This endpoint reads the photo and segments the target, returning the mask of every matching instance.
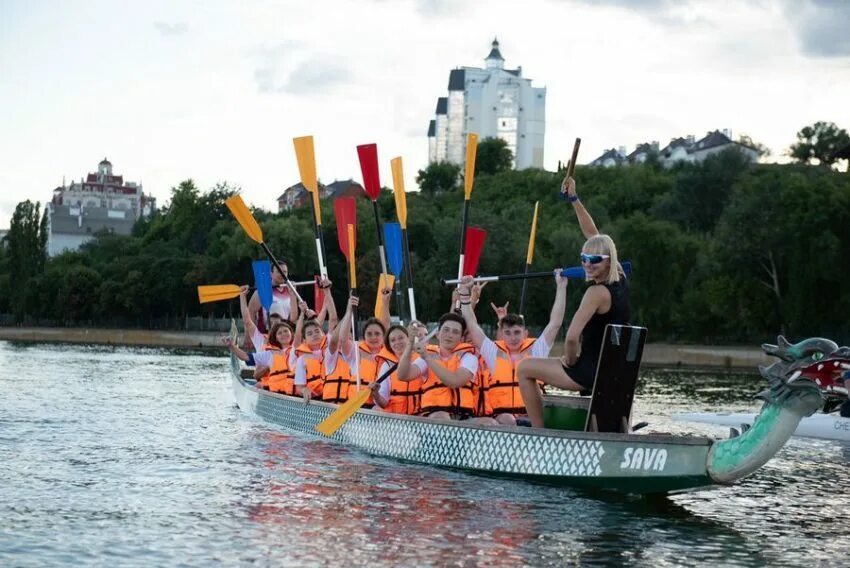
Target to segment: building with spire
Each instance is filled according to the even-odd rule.
[[[149,216],[156,208],[155,198],[143,193],[141,183],[125,182],[122,175],[114,175],[111,162],[104,158],[98,165],[97,171],[69,185],[63,184],[53,190],[53,197],[47,208],[48,220],[48,256],[54,256],[66,250],[76,250],[83,244],[92,239],[95,233],[102,232],[129,235],[138,218]]]
[[[514,156],[515,169],[542,168],[544,155],[545,115],[546,88],[532,87],[532,80],[522,76],[522,68],[506,69],[498,40],[494,39],[489,53],[485,59],[485,68],[461,67],[450,71],[447,96],[438,98],[434,119],[430,121],[428,129],[429,162],[448,161],[462,166],[465,158],[466,135],[470,132],[478,133],[480,140],[490,137],[504,139]]]

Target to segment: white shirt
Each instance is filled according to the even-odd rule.
[[[391,377],[388,377],[380,383],[379,392],[380,396],[384,398],[388,402],[391,396],[392,381]],[[378,379],[379,379],[392,368],[395,363],[383,362],[378,371]]]
[[[295,365],[295,371],[294,384],[296,385],[303,386],[307,384],[306,375],[306,354],[303,353],[298,355]],[[322,352],[321,348],[316,350],[312,350],[312,355],[317,358],[322,357]],[[329,362],[327,358],[328,354],[327,349],[325,352],[326,357],[325,361],[326,365]],[[333,361],[335,365],[335,355]]]
[[[253,354],[255,365],[255,367],[264,367],[271,368],[273,357],[280,352],[277,351],[259,351]],[[289,354],[288,363],[291,369],[294,364],[296,364],[295,350],[291,349]]]
[[[496,362],[497,354],[499,350],[495,342],[486,337],[479,350],[482,357],[491,371],[496,368]],[[529,357],[539,357],[544,358],[548,356],[552,346],[547,343],[544,336],[535,339],[531,347],[527,352]],[[511,358],[514,363],[523,358],[523,354],[510,353]]]

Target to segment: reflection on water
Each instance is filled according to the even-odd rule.
[[[0,345],[3,399],[0,415],[0,498],[0,565],[103,564],[136,565],[238,563],[306,565],[498,566],[583,564],[634,565],[691,565],[700,562],[735,565],[843,564],[848,538],[847,446],[832,441],[793,440],[767,467],[740,485],[656,499],[596,494],[466,474],[374,458],[322,440],[276,430],[234,408],[224,359],[164,350]],[[757,409],[750,397],[762,387],[757,376],[647,373],[642,379],[633,419],[650,421],[648,430],[723,435],[724,429],[669,421],[671,412]]]

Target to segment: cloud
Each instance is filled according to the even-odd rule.
[[[155,29],[162,35],[167,37],[170,36],[176,36],[183,35],[188,32],[188,24],[185,22],[178,22],[174,23],[160,22],[159,21],[154,23]]]
[[[273,46],[256,49],[250,55],[260,61],[254,71],[254,80],[260,93],[287,93],[296,95],[309,94],[314,95],[328,92],[338,85],[348,82],[351,78],[350,70],[342,63],[330,60],[324,55],[313,55],[305,52],[302,45],[294,42],[284,42]]]
[[[806,2],[795,0],[785,3],[787,17],[799,40],[803,54],[814,57],[845,57],[850,56],[850,4],[843,0],[810,0]]]
[[[693,2],[689,0],[576,0],[592,8],[611,7],[632,12],[662,26],[675,27],[711,26],[710,21],[703,17],[697,16],[691,8]]]

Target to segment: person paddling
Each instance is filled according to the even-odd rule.
[[[369,386],[373,392],[372,396],[376,406],[387,412],[411,415],[419,413],[422,382],[420,378],[409,381],[400,381],[397,369],[380,383],[376,382]],[[392,325],[387,332],[384,349],[377,355],[379,364],[377,376],[382,377],[398,364],[400,359],[410,342],[411,331],[400,325]],[[413,353],[411,357],[414,362],[418,358],[418,354]],[[419,327],[412,325],[413,333],[418,332]]]
[[[294,382],[296,393],[304,398],[305,403],[314,398],[321,399],[325,375],[325,364],[330,357],[327,351],[328,343],[327,338],[319,322],[313,318],[303,323],[303,330],[304,342],[296,348],[297,360],[296,358]],[[331,293],[331,281],[324,277],[321,282],[322,287],[325,291],[323,309],[327,310],[329,321],[329,326],[333,329],[337,322],[337,316]]]
[[[491,415],[501,424],[516,425],[516,416],[526,414],[516,375],[517,364],[528,357],[541,358],[547,357],[563,322],[566,305],[567,279],[560,275],[562,269],[554,270],[556,286],[556,294],[549,321],[540,338],[530,338],[522,316],[508,313],[500,318],[498,324],[499,339],[494,341],[487,337],[477,322],[472,302],[462,300],[473,296],[473,276],[464,276],[459,287],[462,312],[468,331],[468,338],[478,349],[489,370],[488,378],[482,389],[486,396],[486,414]]]
[[[262,306],[257,290],[253,293],[248,304],[249,312],[251,321],[256,323],[262,332],[266,332],[265,321],[271,315],[277,314],[283,320],[289,320],[294,326],[298,311],[297,299],[289,290],[285,283],[286,279],[284,275],[288,276],[288,268],[285,262],[280,262],[283,274],[278,269],[276,265],[272,267],[271,275],[272,283],[272,295],[273,299],[268,314]]]

